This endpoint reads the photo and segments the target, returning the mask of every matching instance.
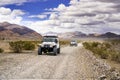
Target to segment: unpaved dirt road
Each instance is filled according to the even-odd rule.
[[[4,54],[0,54],[0,80],[5,79],[16,79],[14,80],[21,79],[37,79],[41,80],[45,79],[56,80],[98,80],[98,78],[104,74],[105,74],[106,70],[108,70],[110,67],[108,65],[101,61],[95,58],[89,51],[85,50],[80,43],[78,47],[69,47],[71,46],[63,47],[61,50],[61,54],[57,55],[58,56],[48,55],[37,55],[37,51],[30,53],[24,53],[18,54],[14,53]]]

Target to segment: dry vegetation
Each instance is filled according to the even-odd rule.
[[[18,53],[20,53],[24,50],[35,50],[36,46],[38,42],[36,41],[16,41],[14,42],[9,42],[10,48],[13,52]]]
[[[0,53],[3,53],[4,51],[1,47],[0,49]]]
[[[120,62],[120,40],[106,40],[106,41],[102,43],[96,42],[84,42],[83,44],[85,48],[93,52],[94,54],[99,56],[103,59],[107,59],[118,62],[119,64]]]
[[[8,52],[20,53],[27,50],[28,52],[29,50],[32,51],[37,50],[38,46],[38,44],[41,44],[41,40],[37,41],[30,41],[28,40],[24,41],[20,40],[22,41],[15,40],[17,41],[9,41],[1,40],[0,43],[1,44],[0,47],[0,53],[6,52],[10,53]],[[68,40],[60,40],[60,45],[62,46],[65,45],[63,46],[70,44],[70,41]]]
[[[68,40],[60,40],[60,45],[69,45],[70,43],[70,41]]]

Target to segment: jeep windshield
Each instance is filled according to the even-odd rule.
[[[77,43],[77,41],[70,41],[73,43]]]
[[[45,38],[44,37],[43,42],[55,42],[55,38]]]

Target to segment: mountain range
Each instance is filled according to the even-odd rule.
[[[120,35],[110,32],[108,32],[101,34],[94,33],[92,34],[87,34],[77,31],[73,32],[69,32],[58,34],[60,37],[65,38],[90,38],[88,37],[92,38],[90,37],[97,38],[120,38]]]
[[[33,30],[30,29],[24,26],[21,26],[16,24],[12,24],[7,22],[2,22],[4,23],[0,23],[0,39],[1,39],[5,40],[3,39],[8,40],[25,40],[23,39],[28,40],[36,40],[41,39],[42,36],[38,33]]]
[[[40,40],[42,37],[42,35],[33,30],[30,29],[24,26],[21,26],[16,24],[12,24],[7,22],[2,22],[4,23],[0,23],[0,40]],[[58,32],[48,32],[44,34],[59,34],[57,35],[61,38],[87,38],[91,37],[100,38],[120,38],[120,35],[110,32],[109,32],[102,34],[92,33],[94,34],[86,34],[82,32],[78,31],[74,31],[74,32],[57,33]]]

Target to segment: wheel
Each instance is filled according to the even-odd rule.
[[[42,55],[42,50],[40,46],[38,49],[38,55]]]
[[[57,52],[58,50],[58,54],[60,54],[60,48],[58,48]]]
[[[57,48],[55,47],[54,46],[53,51],[54,55],[57,55]]]

